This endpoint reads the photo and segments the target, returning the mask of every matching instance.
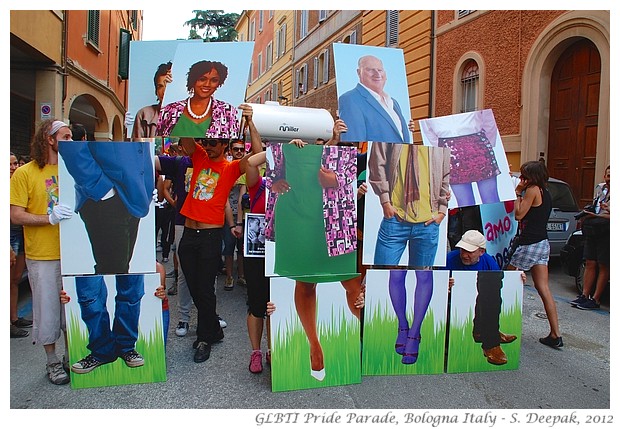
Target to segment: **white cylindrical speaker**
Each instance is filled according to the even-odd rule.
[[[318,138],[329,140],[332,136],[334,121],[330,113],[326,109],[285,106],[280,105],[276,102],[267,102],[264,104],[258,104],[248,103],[253,109],[253,121],[261,137],[273,142],[282,141],[289,141],[297,138],[312,144]]]

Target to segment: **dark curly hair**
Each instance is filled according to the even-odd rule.
[[[216,70],[219,76],[220,80],[220,87],[224,83],[228,75],[228,68],[222,62],[202,60],[192,65],[189,70],[187,74],[187,90],[189,91],[192,89],[199,78],[206,73],[207,73],[214,69]]]

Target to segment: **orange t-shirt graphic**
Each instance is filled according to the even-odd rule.
[[[187,197],[180,213],[190,219],[203,223],[218,225],[223,225],[225,220],[224,208],[231,189],[241,174],[239,167],[239,159],[231,162],[224,160],[217,162],[211,161],[205,151],[200,145],[196,145],[192,158],[193,170]]]

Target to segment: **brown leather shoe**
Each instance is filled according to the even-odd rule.
[[[507,334],[500,332],[499,331],[500,343],[504,344],[509,343],[510,343],[516,340],[518,336]],[[477,333],[473,333],[473,338],[475,343],[481,343],[482,341],[481,335]]]
[[[501,348],[501,346],[497,346],[487,350],[483,349],[484,356],[486,357],[488,362],[494,365],[503,365],[507,363],[507,358],[505,354]]]
[[[510,343],[516,340],[517,338],[517,336],[509,334],[505,334],[501,332],[500,333],[500,343],[505,344]]]

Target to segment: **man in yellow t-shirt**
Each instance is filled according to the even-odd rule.
[[[25,250],[29,281],[32,292],[33,318],[33,342],[42,344],[47,356],[47,364],[46,368],[49,380],[54,384],[65,384],[70,381],[64,364],[68,363],[68,353],[67,349],[62,363],[56,353],[56,343],[60,337],[61,331],[65,332],[65,349],[67,344],[64,313],[61,307],[59,296],[62,289],[60,258],[59,222],[72,216],[73,212],[69,207],[58,204],[58,141],[72,140],[72,132],[66,123],[56,120],[47,120],[42,122],[31,144],[32,161],[15,171],[10,181],[10,213],[11,223],[23,225],[24,229]]]

